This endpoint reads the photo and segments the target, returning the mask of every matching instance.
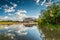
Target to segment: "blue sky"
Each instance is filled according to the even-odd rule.
[[[5,16],[6,18],[9,17],[14,17],[11,15],[16,15],[14,16],[18,15],[16,14],[21,15],[17,12],[21,11],[19,12],[24,14],[22,15],[23,17],[25,12],[26,14],[24,15],[29,16],[39,16],[41,11],[41,10],[45,10],[47,6],[49,6],[56,0],[0,0],[0,16]]]

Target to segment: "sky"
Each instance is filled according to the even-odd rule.
[[[53,4],[54,1],[55,3],[55,0],[0,0],[0,19],[9,20],[21,20],[26,17],[34,17],[38,18],[39,14],[40,16],[41,10],[45,10],[46,8],[47,7]]]

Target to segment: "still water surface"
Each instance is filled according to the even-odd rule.
[[[43,40],[42,34],[43,36],[42,31],[39,31],[37,27],[37,25],[34,25],[30,27],[29,26],[27,27],[22,24],[21,25],[17,24],[19,25],[14,24],[16,25],[0,25],[0,26],[5,28],[0,29],[0,34],[6,34],[10,36],[11,36],[12,39],[17,40]]]

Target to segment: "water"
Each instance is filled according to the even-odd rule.
[[[43,40],[42,34],[41,30],[39,31],[36,25],[34,25],[30,27],[29,26],[27,27],[22,24],[21,25],[17,24],[19,25],[14,24],[16,25],[1,25],[1,27],[5,27],[0,29],[0,34],[4,34],[10,36],[11,36],[12,39],[17,40]]]

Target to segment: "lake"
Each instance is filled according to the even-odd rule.
[[[14,24],[12,25],[0,25],[1,29],[0,27],[0,34],[4,34],[7,35],[11,37],[11,39],[18,40],[44,40],[44,35],[41,30],[39,31],[37,27],[37,25],[27,26],[26,26],[22,24]]]

